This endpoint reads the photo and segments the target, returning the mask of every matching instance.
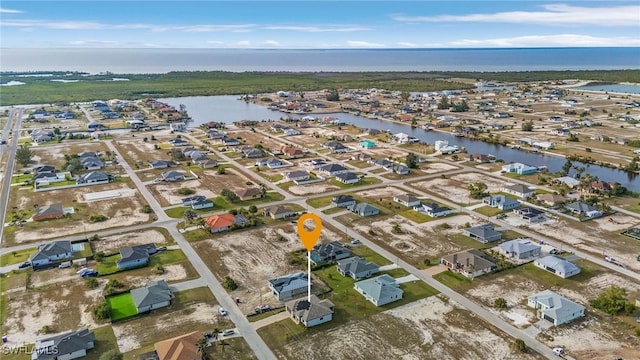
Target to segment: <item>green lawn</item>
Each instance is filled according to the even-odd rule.
[[[212,234],[209,230],[205,229],[195,229],[197,230],[188,231],[183,233],[183,237],[188,241],[195,241],[212,238]]]
[[[346,208],[337,207],[333,207],[322,211],[325,214],[329,215],[341,212],[346,210]]]
[[[433,278],[448,287],[455,290],[465,288],[469,288],[472,283],[470,279],[458,273],[455,273],[451,271],[445,271],[440,273],[433,276]]]
[[[423,223],[434,220],[434,218],[425,214],[419,212],[412,209],[408,209],[398,213],[398,215],[400,215],[403,217],[416,223]]]
[[[90,242],[82,242],[84,243],[73,244],[76,245],[83,245],[83,250],[81,251],[74,252],[74,257],[79,258],[84,258],[92,256],[93,254],[91,247],[89,243]]]
[[[370,164],[365,161],[354,160],[350,160],[346,163],[349,164],[358,168],[367,168],[371,166],[371,164]]]
[[[325,196],[306,200],[306,203],[315,208],[319,208],[327,206],[331,204],[331,200],[332,200],[334,196],[330,195],[331,196]]]
[[[109,325],[94,329],[93,330],[96,338],[94,343],[95,347],[91,350],[87,352],[87,356],[82,359],[94,360],[98,360],[102,354],[107,352],[111,350],[118,350],[118,347],[115,335],[111,326]]]
[[[476,208],[474,211],[482,215],[492,217],[490,216],[495,216],[499,214],[507,212],[508,211],[503,211],[498,208],[496,208],[488,206],[482,206],[484,207]]]
[[[15,184],[22,183],[27,182],[25,181],[33,182],[33,175],[27,174],[21,174],[19,175],[13,175],[11,179],[11,184]]]
[[[267,192],[262,198],[243,201],[231,202],[221,196],[211,199],[214,203],[214,207],[208,209],[194,210],[199,214],[217,211],[235,209],[243,207],[248,207],[252,205],[259,205],[271,202],[284,200],[284,196],[275,192]],[[186,210],[191,208],[179,206],[177,207],[165,210],[165,212],[169,217],[176,218],[182,218]]]
[[[377,178],[369,177],[365,177],[360,179],[358,183],[352,184],[344,184],[340,182],[334,178],[330,179],[329,182],[330,184],[338,187],[341,189],[346,189],[369,185],[378,184],[382,181]]]
[[[185,255],[181,250],[178,249],[174,250],[167,250],[159,252],[153,255],[151,255],[150,259],[149,266],[154,266],[157,264],[170,264],[180,262],[187,259]]]
[[[112,274],[118,272],[117,264],[116,261],[121,258],[120,254],[118,253],[103,258],[102,261],[96,261],[96,268],[98,272],[101,276]]]
[[[351,252],[355,255],[363,258],[368,261],[373,262],[380,266],[392,264],[392,262],[384,257],[375,252],[368,247],[364,245],[358,245],[350,247]]]
[[[489,244],[484,244],[469,237],[462,234],[454,234],[450,236],[451,240],[455,243],[460,246],[464,249],[480,249],[485,248],[493,246]]]
[[[179,206],[168,209],[166,209],[165,212],[169,217],[174,218],[183,218],[186,210],[192,210],[191,207],[182,206]],[[210,208],[204,209],[198,209],[194,210],[196,214],[200,215],[213,212],[223,210],[217,206],[216,202],[217,198],[212,201],[214,201],[214,206]]]
[[[29,248],[27,249],[14,251],[0,256],[0,266],[4,266],[11,265],[23,262],[27,260],[31,254],[36,252],[38,248]]]
[[[128,318],[137,315],[138,313],[134,303],[133,298],[130,292],[117,295],[108,297],[106,299],[111,309],[111,320],[116,321]]]

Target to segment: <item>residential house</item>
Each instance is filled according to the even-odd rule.
[[[208,158],[204,159],[201,159],[196,161],[195,163],[203,169],[207,169],[214,168],[218,166],[218,162],[215,160]]]
[[[209,227],[211,233],[221,232],[230,230],[233,225],[241,226],[245,224],[247,220],[244,216],[240,215],[235,215],[228,213],[226,214],[215,215],[204,218],[204,224]]]
[[[332,198],[331,205],[335,207],[339,207],[348,208],[350,207],[355,206],[356,202],[354,198],[352,196],[348,195],[339,195]]]
[[[319,172],[324,174],[327,176],[336,176],[336,175],[348,172],[349,170],[343,166],[339,164],[328,164],[319,168]]]
[[[186,207],[190,207],[195,204],[206,200],[206,197],[202,195],[198,195],[194,196],[185,198],[182,199],[182,206]]]
[[[570,134],[570,130],[565,128],[557,128],[559,129],[555,129],[551,130],[551,134],[557,136],[567,136]]]
[[[260,198],[264,195],[262,190],[259,188],[249,188],[245,189],[238,190],[234,193],[238,196],[238,198],[243,201]]]
[[[43,185],[48,185],[51,183],[63,181],[67,178],[66,177],[64,173],[54,173],[40,172],[33,176],[34,183],[36,186]]]
[[[503,243],[499,245],[499,252],[503,254],[508,257],[515,258],[521,260],[525,259],[536,258],[540,256],[541,250],[541,246],[538,245],[529,240],[525,239],[515,239]]]
[[[96,122],[92,122],[87,125],[87,129],[90,131],[95,131],[102,130],[106,129],[106,125],[105,127],[103,124]]]
[[[389,303],[400,300],[402,299],[404,291],[400,287],[396,280],[387,274],[383,274],[374,278],[359,281],[354,284],[354,289],[364,296],[365,298],[376,306],[382,306]]]
[[[283,155],[284,155],[288,158],[300,158],[304,157],[305,154],[303,150],[299,148],[292,146],[287,146],[286,145],[279,148]]]
[[[474,239],[479,241],[483,243],[487,243],[495,241],[500,240],[502,235],[501,233],[495,230],[493,224],[486,223],[464,229],[463,230],[463,234]]]
[[[404,194],[400,195],[393,196],[393,200],[403,205],[403,206],[410,207],[418,206],[422,203],[421,202],[418,198],[413,195],[409,194]]]
[[[160,175],[162,176],[162,181],[169,182],[173,182],[180,181],[185,179],[185,175],[182,173],[177,171],[171,170],[169,171],[164,172]]]
[[[275,205],[277,206],[272,206],[267,208],[263,211],[263,215],[265,216],[269,216],[273,219],[283,219],[295,216],[296,212],[282,205]]]
[[[395,173],[401,175],[406,175],[410,173],[410,169],[406,166],[401,164],[395,164],[394,166],[393,164],[392,171]]]
[[[271,279],[268,280],[268,285],[278,301],[286,301],[307,293],[308,287],[308,275],[304,272],[298,272]]]
[[[520,202],[509,197],[504,195],[490,195],[482,199],[483,203],[491,207],[497,208],[501,210],[509,210],[514,209],[520,206]]]
[[[561,184],[568,186],[569,188],[573,188],[579,185],[580,185],[580,181],[572,177],[566,176],[562,176],[564,177],[559,177],[553,180]]]
[[[313,169],[318,169],[328,164],[327,163],[324,159],[313,159],[308,162],[308,166],[312,168]]]
[[[558,194],[550,194],[546,193],[548,194],[540,194],[536,196],[536,199],[542,203],[548,206],[555,206],[566,201],[567,199],[566,197]]]
[[[156,247],[152,242],[147,244],[139,245],[128,247],[124,247],[119,250],[121,257],[120,259],[116,260],[117,269],[121,270],[144,266],[148,264],[150,255],[156,253]]]
[[[87,329],[69,332],[36,341],[31,352],[31,360],[69,360],[83,357],[87,355],[87,350],[92,350],[95,346],[95,334]]]
[[[471,249],[472,250],[467,250],[443,257],[440,262],[448,268],[449,270],[460,273],[469,278],[472,278],[497,270],[496,260],[487,255],[479,250]]]
[[[362,202],[354,205],[349,206],[348,209],[353,212],[361,216],[365,217],[378,215],[381,212],[377,208],[367,203]]]
[[[558,326],[584,316],[585,307],[567,299],[556,293],[550,290],[545,290],[528,297],[528,306],[536,309],[538,318],[550,321],[554,326]]]
[[[364,259],[360,257],[351,257],[337,262],[337,270],[341,275],[350,277],[357,281],[361,279],[366,278],[371,276],[379,271],[379,267],[376,263],[368,262]]]
[[[487,155],[478,153],[474,153],[469,155],[469,160],[472,161],[479,163],[491,163],[496,161],[496,158],[492,155]]]
[[[188,142],[185,140],[181,138],[177,138],[167,141],[174,147],[188,146]]]
[[[53,219],[58,219],[64,217],[65,213],[61,204],[49,204],[51,205],[46,205],[38,208],[32,218],[33,221],[41,221]]]
[[[226,136],[222,138],[218,141],[223,145],[228,146],[235,146],[240,145],[240,141],[238,139],[227,137]]]
[[[533,174],[539,171],[536,167],[535,167],[527,165],[520,163],[510,163],[502,166],[501,170],[502,172],[511,173],[515,173],[519,175],[524,175]]]
[[[299,130],[290,128],[287,128],[283,130],[284,136],[293,136],[300,135],[301,133]]]
[[[443,206],[438,205],[440,204],[434,203],[421,203],[420,205],[414,206],[414,210],[419,212],[424,213],[431,217],[440,217],[449,215],[454,212],[450,208]]]
[[[263,157],[265,156],[265,152],[261,149],[253,148],[249,147],[251,148],[246,148],[242,150],[243,153],[243,157],[248,158],[258,158]]]
[[[564,208],[571,212],[571,213],[589,218],[595,218],[600,217],[604,214],[592,206],[588,204],[581,201],[575,201],[564,205]]]
[[[340,182],[344,184],[354,184],[359,182],[360,178],[358,175],[352,172],[344,172],[346,173],[341,173],[337,175],[336,175],[335,179]]]
[[[527,199],[535,194],[535,190],[528,187],[528,186],[521,184],[514,184],[512,185],[507,185],[503,186],[502,191],[508,194],[514,195],[523,200]]]
[[[362,153],[358,153],[351,156],[351,160],[358,161],[367,161],[371,160],[371,156],[368,154]]]
[[[198,344],[203,338],[203,333],[199,331],[195,331],[188,334],[182,335],[169,339],[158,342],[154,344],[155,352],[157,356],[157,360],[199,360],[203,355],[199,353]]]
[[[193,203],[191,206],[192,209],[196,210],[210,208],[214,207],[215,204],[214,203],[212,200],[208,200],[206,199]]]
[[[310,256],[311,260],[314,264],[329,263],[344,259],[352,256],[350,251],[341,243],[337,241],[332,241],[332,242],[320,244],[316,245],[312,250]]]
[[[371,149],[375,147],[376,146],[375,142],[374,142],[370,140],[364,140],[359,142],[359,146],[366,149]]]
[[[34,174],[45,173],[53,173],[55,172],[55,168],[54,166],[46,165],[40,165],[42,166],[37,166],[33,168],[33,172]]]
[[[109,183],[110,179],[109,175],[103,172],[99,171],[93,171],[86,174],[79,176],[75,183],[80,184],[102,184]]]
[[[514,213],[521,217],[522,219],[527,221],[530,223],[536,223],[541,222],[545,220],[545,215],[543,211],[530,207],[521,207],[523,208],[514,209]]]
[[[73,252],[71,242],[68,240],[61,240],[39,245],[37,252],[31,254],[29,260],[32,264],[33,267],[43,266],[48,265],[61,260],[71,259],[73,256]]]
[[[307,328],[331,321],[334,312],[335,306],[329,299],[320,300],[316,295],[311,295],[310,299],[304,298],[293,300],[286,303],[285,308],[295,322],[299,324],[303,324]]]
[[[283,174],[285,180],[290,181],[302,181],[309,180],[310,176],[308,172],[304,170],[296,170],[288,172],[287,172]]]
[[[130,290],[131,295],[138,314],[148,312],[160,308],[169,306],[174,296],[168,284],[163,280],[157,280],[149,283],[144,287]]]
[[[179,132],[181,132],[186,131],[187,127],[187,125],[183,122],[174,122],[170,124],[170,131]]]
[[[536,149],[549,150],[553,149],[555,147],[555,143],[547,141],[536,141],[531,144],[532,147]]]
[[[171,161],[161,160],[152,160],[154,161],[150,161],[150,167],[153,169],[164,169],[174,165],[175,164]]]
[[[613,186],[611,184],[604,181],[598,180],[600,181],[596,181],[592,182],[591,186],[591,190],[596,193],[603,194],[605,194],[611,191]]]
[[[329,141],[322,144],[322,147],[325,148],[329,149],[332,153],[341,153],[348,152],[349,148],[345,146],[341,143],[337,141]]]
[[[83,169],[91,171],[98,170],[102,169],[104,167],[104,163],[96,156],[87,156],[85,157],[80,157],[80,162],[83,168]]]
[[[556,275],[563,278],[567,278],[575,275],[581,272],[581,269],[576,265],[560,257],[553,255],[548,255],[548,256],[540,258],[534,261],[534,265],[555,274]]]

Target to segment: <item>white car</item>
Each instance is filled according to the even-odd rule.
[[[563,348],[553,348],[553,350],[552,350],[554,354],[554,355],[559,356],[561,356],[565,354],[565,352]]]
[[[223,316],[227,316],[228,314],[227,310],[221,307],[220,307],[218,311],[219,311],[219,314]]]
[[[234,334],[235,333],[234,329],[227,329],[222,332],[223,337],[224,336],[229,336]]]

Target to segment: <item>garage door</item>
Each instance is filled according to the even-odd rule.
[[[550,321],[551,323],[555,323],[555,319],[554,319],[550,316],[545,314],[543,317],[545,318],[543,319]]]

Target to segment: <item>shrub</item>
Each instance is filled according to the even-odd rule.
[[[163,274],[165,271],[164,266],[163,268],[162,264],[156,264],[153,268],[153,272],[156,274]]]
[[[217,171],[217,175],[218,174],[220,175],[225,174],[225,168],[223,167],[218,167]]]
[[[104,300],[92,307],[92,311],[94,315],[97,320],[102,320],[109,319],[111,314],[111,309],[109,305],[106,300]]]
[[[123,356],[119,351],[115,350],[111,350],[107,352],[100,355],[99,360],[123,360]]]
[[[142,213],[149,214],[153,213],[153,211],[149,204],[145,205],[140,209],[141,214]]]
[[[94,254],[94,260],[96,260],[98,262],[102,262],[105,256],[105,253],[103,251],[99,251]]]
[[[223,281],[223,287],[227,289],[228,290],[232,291],[238,288],[238,286],[236,282],[231,277],[227,276],[226,276]]]
[[[513,346],[516,351],[523,353],[527,352],[527,347],[525,342],[521,339],[515,339],[513,343]]]
[[[102,222],[107,220],[108,219],[106,216],[99,214],[97,215],[91,215],[89,221],[92,222]]]
[[[98,287],[99,285],[99,283],[97,279],[93,277],[89,277],[85,278],[85,285],[90,289],[94,289]]]
[[[180,195],[190,195],[195,193],[195,191],[189,188],[181,188],[177,190],[177,193]]]
[[[496,298],[493,303],[493,306],[498,309],[506,309],[507,307],[507,302],[504,298],[500,297],[498,298]]]
[[[43,325],[40,331],[43,334],[47,334],[51,332],[51,329],[49,325]]]
[[[589,303],[591,306],[611,315],[616,315],[621,312],[628,310],[633,311],[634,305],[630,304],[631,306],[627,307],[627,294],[625,289],[614,285],[602,291],[597,298],[590,300]]]

